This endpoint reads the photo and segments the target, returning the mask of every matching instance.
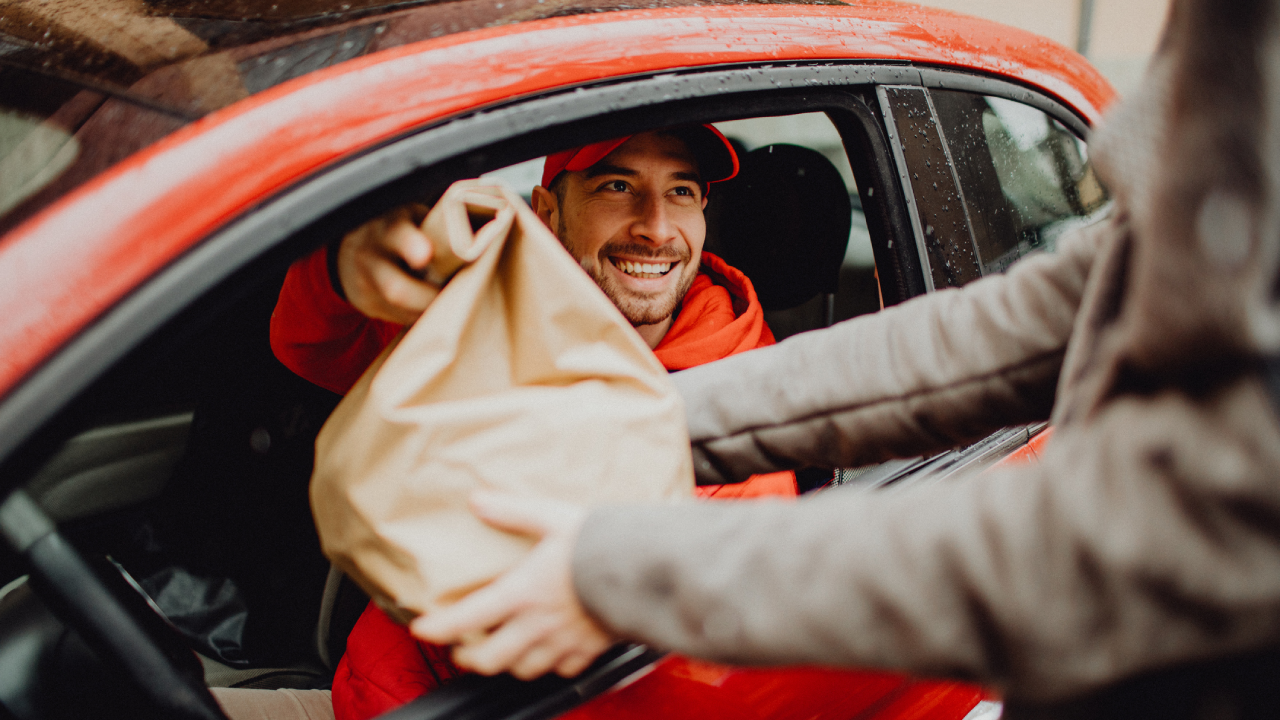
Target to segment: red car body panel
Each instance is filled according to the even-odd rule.
[[[871,671],[845,671],[811,668],[777,669],[735,668],[672,656],[660,662],[652,672],[581,707],[562,716],[566,720],[648,720],[655,717],[709,720],[804,720],[835,717],[844,720],[962,720],[988,693],[977,687],[953,682],[916,680],[900,674]]]
[[[993,467],[1009,467],[1038,461],[1043,448],[1053,434],[1053,428],[1049,427],[1030,438],[1027,444],[1006,456],[996,463]]]
[[[1038,87],[1094,122],[1114,96],[1109,84],[1079,56],[1038,36],[963,16],[888,2],[868,2],[852,6],[720,6],[603,13],[509,25],[410,44],[350,61],[280,85],[183,128],[77,189],[0,240],[0,347],[0,396],[4,395],[92,321],[166,265],[241,213],[334,161],[422,125],[503,100],[603,79],[665,70],[722,64],[815,60],[889,60],[966,68]]]

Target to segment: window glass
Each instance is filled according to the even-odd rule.
[[[79,153],[79,144],[67,131],[35,115],[0,106],[0,215],[4,214],[56,178],[73,162]]]
[[[894,131],[901,151],[909,204],[914,202],[916,231],[922,240],[933,288],[958,287],[981,277],[982,269],[975,254],[973,235],[960,184],[926,90],[916,87],[887,87],[882,89],[884,101],[892,113]]]
[[[1063,125],[1040,110],[1014,101],[963,92],[934,90],[932,97],[964,194],[983,273],[1001,272],[1020,257],[1036,249],[1054,250],[1057,240],[1067,231],[1092,222],[1106,210],[1109,198],[1089,163],[1086,144]]]

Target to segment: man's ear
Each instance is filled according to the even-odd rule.
[[[542,222],[554,232],[558,218],[558,199],[555,193],[541,186],[534,186],[532,193],[532,208]]]

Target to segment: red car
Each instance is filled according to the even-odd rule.
[[[7,550],[0,557],[0,717],[223,717],[206,686],[324,688],[365,598],[321,557],[305,496],[315,433],[338,399],[290,374],[270,355],[266,326],[287,265],[369,219],[407,201],[429,202],[457,179],[489,174],[527,190],[549,152],[642,130],[692,122],[713,122],[749,157],[771,156],[780,186],[767,204],[727,185],[711,195],[708,246],[751,275],[780,338],[993,273],[1105,211],[1108,200],[1087,162],[1086,138],[1114,92],[1081,57],[1042,38],[985,21],[883,0],[780,3],[660,0],[640,9],[593,0],[347,0],[74,0],[63,3],[12,3],[0,7],[0,530]],[[467,677],[394,713],[398,717],[571,717],[952,718],[999,716],[983,688],[885,673],[803,669],[733,669],[621,647],[576,680]],[[1027,455],[1037,428],[1014,428],[954,453],[867,468],[799,471],[803,488],[925,481],[1014,454]],[[775,243],[744,241],[763,227]]]

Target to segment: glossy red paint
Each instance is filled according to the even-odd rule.
[[[563,716],[564,720],[648,720],[653,717],[746,720],[961,720],[982,700],[991,697],[982,688],[958,683],[915,680],[899,674],[870,671],[842,671],[816,668],[770,669],[733,668],[679,657],[668,657],[648,674]]]
[[[984,21],[895,3],[870,1],[852,6],[724,6],[604,13],[509,25],[407,45],[351,61],[278,86],[187,126],[86,184],[0,240],[0,396],[4,396],[67,341],[153,274],[245,210],[337,159],[424,124],[502,100],[601,79],[678,68],[734,63],[854,59],[896,60],[969,68],[1043,88],[1094,122],[1113,97],[1109,85],[1079,56],[1042,38]]]
[[[1053,428],[1049,427],[1032,437],[1026,445],[1001,459],[992,467],[1005,467],[1021,465],[1038,461],[1045,445],[1053,434]]]

